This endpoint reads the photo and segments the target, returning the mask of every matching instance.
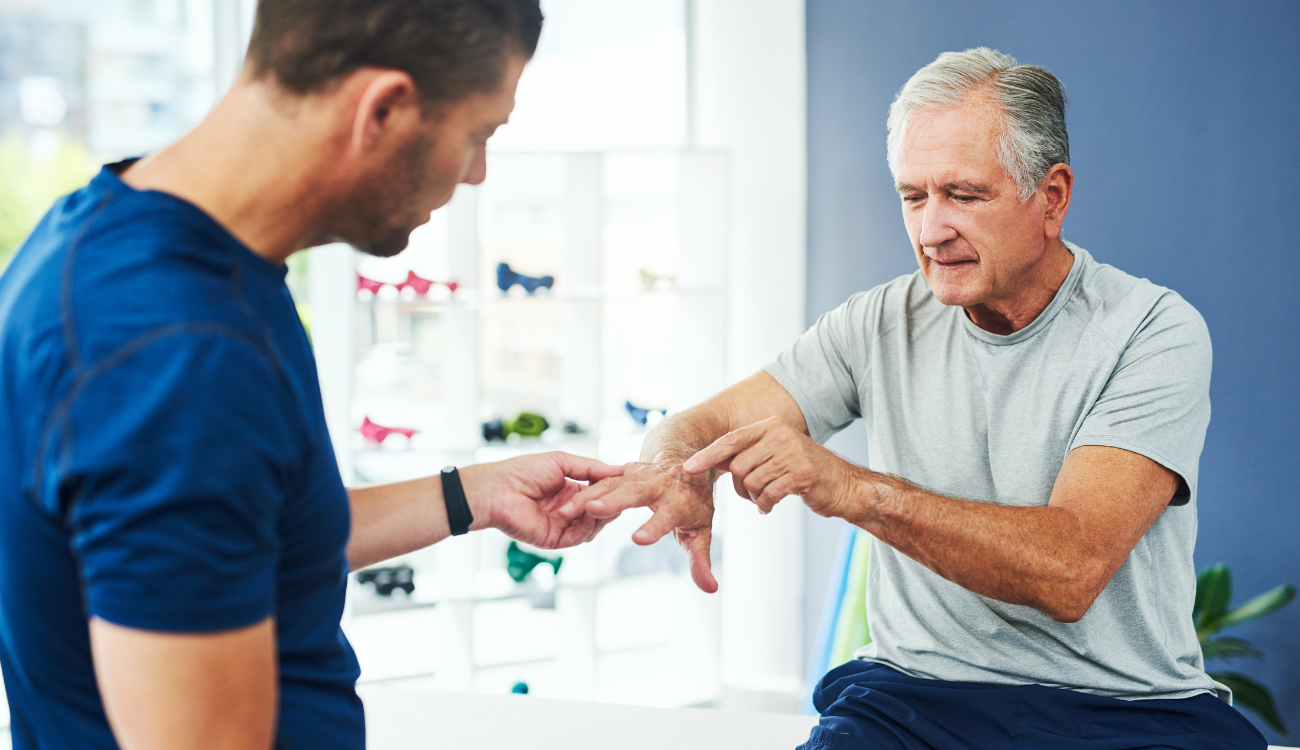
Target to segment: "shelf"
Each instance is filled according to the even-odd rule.
[[[409,298],[381,293],[367,298],[358,297],[356,302],[364,307],[387,307],[412,312],[432,312],[447,309],[479,310],[496,307],[543,303],[548,301],[563,302],[712,295],[724,293],[722,285],[693,285],[661,284],[652,289],[636,284],[604,286],[565,286],[552,290],[540,290],[531,296],[518,289],[507,292],[459,289],[452,293],[443,288],[441,293],[434,292],[422,297]]]

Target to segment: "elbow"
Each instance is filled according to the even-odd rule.
[[[1042,599],[1042,604],[1038,609],[1057,622],[1067,624],[1077,623],[1084,617],[1109,581],[1104,564],[1095,561],[1081,564],[1074,568],[1074,573],[1067,580],[1053,585]]]
[[[1082,599],[1066,600],[1062,597],[1062,601],[1053,602],[1040,609],[1056,622],[1066,624],[1078,623],[1084,616],[1095,599]]]

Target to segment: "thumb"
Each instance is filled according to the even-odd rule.
[[[624,467],[608,465],[596,459],[579,456],[563,452],[553,452],[552,456],[565,476],[573,480],[593,482],[608,478],[620,476],[624,473]]]

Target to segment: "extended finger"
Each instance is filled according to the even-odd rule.
[[[560,514],[566,518],[576,518],[586,512],[586,507],[589,502],[602,498],[618,489],[622,485],[630,481],[630,477],[616,476],[591,483],[571,498],[569,503],[560,509]]]
[[[587,512],[596,517],[603,518],[617,515],[626,510],[639,507],[650,507],[662,500],[671,497],[676,489],[676,481],[665,474],[642,481],[629,478],[600,498],[587,502],[585,507]]]
[[[632,538],[635,543],[641,545],[653,544],[671,532],[684,522],[688,520],[686,514],[670,503],[656,509],[652,517],[633,534]]]
[[[557,451],[550,454],[558,463],[566,477],[581,481],[597,482],[604,479],[621,476],[624,472],[624,467],[606,464],[596,459],[575,455],[564,452]]]
[[[765,421],[738,429],[720,437],[709,446],[698,452],[683,464],[683,470],[690,474],[700,474],[718,466],[741,453],[761,440],[769,426]]]
[[[714,593],[720,588],[711,570],[710,546],[711,534],[711,528],[704,527],[680,539],[690,558],[691,576],[698,588],[707,593]]]

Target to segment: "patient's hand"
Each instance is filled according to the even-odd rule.
[[[717,592],[718,584],[711,571],[710,548],[714,510],[712,481],[709,474],[694,477],[682,470],[681,462],[662,453],[654,463],[631,463],[626,465],[622,476],[603,480],[577,493],[561,512],[567,517],[578,518],[584,514],[603,521],[611,520],[625,510],[637,507],[650,507],[655,513],[633,536],[633,541],[641,545],[653,544],[671,532],[690,556],[692,578],[700,589],[709,593]]]

